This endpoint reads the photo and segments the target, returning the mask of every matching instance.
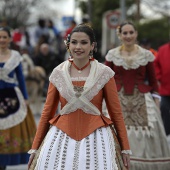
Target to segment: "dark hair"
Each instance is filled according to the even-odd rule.
[[[149,39],[145,38],[142,39],[138,42],[142,45],[150,45],[151,43]]]
[[[94,32],[91,26],[87,24],[82,23],[82,24],[77,25],[72,31],[70,34],[70,38],[71,36],[74,32],[83,32],[87,34],[89,36],[91,44],[94,42],[96,42]]]
[[[5,31],[8,35],[10,38],[11,36],[10,30],[6,27],[0,27],[0,31]]]
[[[45,21],[46,23],[45,19],[40,18],[38,21],[38,25],[42,28],[46,27],[45,26]]]
[[[69,22],[73,25],[76,25],[77,24],[75,20],[71,20],[71,22]]]
[[[89,24],[81,23],[83,24],[80,24],[75,27],[74,28],[71,32],[71,33],[67,35],[67,39],[65,43],[66,44],[66,48],[69,49],[69,47],[70,39],[73,33],[77,32],[81,32],[85,33],[89,36],[91,44],[94,43],[94,47],[93,51],[96,52],[97,52],[97,44],[95,38],[94,32],[92,28]]]
[[[69,39],[66,41],[70,40],[68,41],[70,42],[71,35],[75,32],[83,32],[89,36],[91,45],[93,43],[94,43],[94,47],[93,51],[96,52],[97,52],[97,45],[96,40],[93,29],[90,24],[82,23],[80,24],[75,27],[74,28],[71,32],[69,36],[68,34]]]
[[[54,24],[52,20],[50,18],[48,21],[48,27],[51,28],[55,25]]]
[[[117,29],[118,29],[118,31],[119,35],[122,31],[122,27],[126,25],[130,25],[136,30],[137,30],[135,25],[130,21],[125,21],[119,25]]]

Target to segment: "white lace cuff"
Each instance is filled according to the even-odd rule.
[[[157,98],[160,100],[161,100],[161,99],[160,95],[154,93],[153,92],[152,97]]]
[[[31,154],[36,153],[38,151],[34,149],[31,149],[26,153]]]
[[[121,153],[132,155],[132,154],[131,150],[125,150],[121,151]]]

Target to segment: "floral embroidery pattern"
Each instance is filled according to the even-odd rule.
[[[0,114],[7,114],[9,109],[11,110],[15,110],[17,106],[17,102],[18,102],[17,98],[5,98],[4,100],[0,100]]]
[[[135,87],[134,94],[135,95],[123,95],[123,88],[119,93],[119,95],[121,103],[124,116],[124,118],[126,126],[132,126],[136,127],[137,130],[138,126],[142,126],[143,128],[147,126],[148,126],[148,121],[147,117],[146,106],[144,96],[144,94],[140,93]]]
[[[31,138],[24,139],[24,140],[14,134],[12,136],[8,135],[7,134],[0,131],[0,150],[4,152],[2,153],[15,153],[17,150],[17,152],[20,151],[25,151],[29,150],[31,141],[33,140],[33,138],[29,139]]]

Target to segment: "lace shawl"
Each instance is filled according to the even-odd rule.
[[[110,50],[106,56],[106,60],[112,62],[117,66],[121,66],[125,69],[127,70],[130,69],[135,69],[141,66],[143,66],[147,65],[148,62],[150,62],[154,61],[154,56],[150,51],[140,47],[140,46],[137,45],[138,51],[138,53],[136,55],[127,57],[125,58],[121,55],[120,50],[121,47],[113,48],[115,49]]]
[[[0,80],[2,80],[6,82],[13,83],[15,82],[15,79],[8,76],[10,72],[14,70],[20,63],[22,59],[20,55],[17,51],[12,50],[11,57],[7,61],[2,68],[0,66]]]
[[[62,97],[66,99],[68,103],[64,106],[60,112],[61,115],[66,114],[68,114],[77,110],[77,109],[81,109],[86,113],[95,115],[99,115],[101,114],[98,108],[95,106],[90,102],[94,96],[98,94],[98,93],[110,79],[114,76],[114,72],[108,67],[100,63],[96,60],[95,60],[91,62],[91,67],[90,71],[89,76],[88,76],[84,86],[84,90],[81,95],[80,97],[76,97],[75,93],[69,72],[70,67],[71,63],[68,61],[66,61],[61,64],[54,69],[49,79],[52,84],[56,87]]]

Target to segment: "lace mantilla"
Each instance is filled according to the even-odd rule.
[[[33,149],[31,149],[26,153],[30,154],[37,153],[37,150]]]
[[[71,77],[71,80],[74,81],[86,81],[87,79],[87,77]]]
[[[0,68],[0,80],[2,80],[6,82],[13,83],[15,82],[15,79],[8,76],[10,72],[16,68],[18,66],[22,59],[20,55],[17,51],[12,50],[10,59],[6,62],[2,68]]]
[[[112,62],[117,66],[121,66],[125,69],[127,70],[130,69],[135,69],[141,66],[145,66],[148,62],[150,62],[154,61],[154,57],[152,53],[150,51],[140,47],[140,46],[137,45],[138,49],[138,54],[134,56],[130,57],[126,57],[126,58],[121,56],[120,49],[122,47],[113,48],[115,49],[110,50],[106,56],[106,60]]]
[[[69,73],[70,62],[66,61],[54,69],[49,79],[51,83],[53,83],[60,93],[62,97],[64,97],[68,102],[62,109],[60,113],[61,115],[66,114],[68,114],[77,110],[77,109],[81,109],[86,113],[92,114],[95,115],[100,115],[100,112],[97,107],[94,106],[90,101],[104,86],[110,79],[110,78],[114,76],[114,72],[108,67],[102,64],[97,62],[97,60],[91,62],[91,68],[89,76],[88,76],[84,86],[84,89],[80,96],[76,96],[76,92],[74,91],[74,87],[71,80]]]

